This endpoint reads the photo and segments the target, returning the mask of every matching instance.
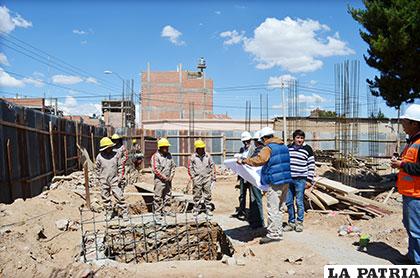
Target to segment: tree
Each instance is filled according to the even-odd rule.
[[[420,60],[420,0],[364,0],[365,9],[357,9],[350,7],[349,12],[355,20],[363,26],[365,30],[359,30],[362,38],[369,46],[367,51],[368,55],[364,55],[364,59],[368,65],[379,70],[381,76],[375,76],[373,80],[367,80],[372,94],[376,96],[380,96],[385,100],[387,105],[399,109],[400,105],[405,102],[413,102],[415,98],[420,98],[420,74],[419,70]]]

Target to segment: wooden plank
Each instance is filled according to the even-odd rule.
[[[10,201],[14,200],[13,199],[12,188],[13,181],[12,183],[12,176],[13,172],[12,171],[12,160],[10,146],[10,139],[7,139],[6,147],[7,149],[7,160],[8,166],[9,182],[10,196]]]
[[[381,209],[388,211],[394,211],[394,209],[384,204],[377,201],[373,200],[360,196],[354,194],[350,194],[346,197],[348,197],[354,200],[358,200],[362,202],[364,202],[368,204],[373,205]]]
[[[88,165],[86,161],[83,166],[84,171],[85,189],[85,196],[86,204],[88,209],[91,209],[90,195],[89,190],[89,180]]]
[[[65,160],[64,158],[65,170],[65,174],[67,174],[68,162],[67,147],[67,135],[64,135],[63,142],[64,140],[64,154]]]
[[[386,204],[388,201],[390,197],[394,192],[395,191],[395,187],[392,187],[387,194],[385,200],[384,198],[383,204]]]
[[[26,126],[15,123],[5,121],[1,120],[0,119],[0,124],[6,126],[25,130],[39,133],[47,135],[50,133],[47,131],[41,130],[39,129]]]
[[[342,211],[324,210],[316,210],[308,209],[307,212],[310,213],[314,213],[329,214],[333,214],[348,215],[359,216],[361,217],[367,215],[363,212],[347,211]]]
[[[315,189],[313,189],[312,192],[314,195],[318,197],[318,199],[324,203],[329,206],[334,205],[340,203],[338,202],[340,201],[333,197],[328,194]]]
[[[305,190],[304,195],[305,193],[305,195],[310,201],[314,202],[317,206],[323,210],[326,210],[325,206],[322,203],[317,197],[308,190]]]
[[[50,176],[54,173],[51,171],[40,175],[27,180],[28,183],[35,181],[48,176]]]
[[[95,154],[95,148],[94,139],[93,132],[89,133],[92,135],[90,135],[91,143],[91,151],[92,157],[92,161],[94,164],[96,159]]]
[[[55,157],[54,147],[53,136],[53,130],[52,123],[50,120],[49,125],[49,129],[51,152],[51,157],[53,169],[53,173],[55,177],[56,174],[56,170]]]
[[[141,190],[149,192],[149,193],[153,193],[154,191],[154,185],[150,184],[148,184],[141,182],[142,183],[138,183],[134,184],[135,187]],[[177,197],[181,197],[186,199],[187,200],[192,200],[192,195],[182,194],[184,193],[172,191],[172,196]],[[140,193],[142,193],[141,191]]]
[[[324,186],[328,189],[334,191],[346,194],[354,193],[358,192],[358,189],[345,185],[343,183],[332,180],[324,177],[320,177],[315,179],[316,183]]]

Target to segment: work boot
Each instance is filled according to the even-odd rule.
[[[295,231],[298,232],[303,232],[303,222],[298,221],[295,226]]]
[[[284,232],[287,232],[294,231],[296,227],[296,224],[294,223],[288,222],[290,223],[287,223],[285,227],[283,229]]]
[[[262,238],[261,238],[259,242],[260,245],[274,242],[278,242],[282,240],[282,237],[276,238],[271,238],[267,236],[266,236]]]

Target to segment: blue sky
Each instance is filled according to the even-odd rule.
[[[307,110],[317,107],[334,110],[334,65],[347,59],[360,61],[361,68],[360,85],[360,109],[362,117],[366,115],[366,78],[372,78],[376,72],[365,64],[363,57],[367,47],[358,34],[359,25],[347,14],[347,5],[362,7],[361,1],[128,1],[3,1],[0,12],[1,49],[0,60],[0,96],[16,95],[58,97],[60,105],[66,112],[76,114],[97,112],[103,95],[120,95],[121,81],[114,75],[104,75],[103,70],[112,70],[127,79],[135,79],[135,91],[139,91],[139,72],[146,70],[146,63],[150,61],[152,70],[175,70],[178,63],[182,63],[185,69],[194,70],[199,57],[205,57],[208,66],[206,75],[213,79],[215,88],[214,113],[226,113],[235,118],[243,118],[245,113],[245,100],[252,100],[252,107],[259,107],[259,93],[269,94],[269,116],[281,115],[280,89],[265,89],[270,79],[275,82],[292,78],[299,80],[300,106]],[[396,116],[395,110],[385,107],[383,100],[378,98],[379,106],[387,116]],[[245,91],[225,88],[258,84],[255,89]],[[48,54],[67,62],[64,66]],[[258,118],[261,113],[253,108],[253,117]],[[34,60],[18,51],[39,59]]]

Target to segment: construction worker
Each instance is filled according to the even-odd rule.
[[[239,207],[237,207],[236,212],[233,214],[231,216],[243,221],[246,220],[247,216],[246,207],[246,203],[247,191],[250,190],[251,184],[247,182],[241,177],[238,176],[239,186],[240,190],[239,201]],[[252,138],[250,133],[246,131],[241,133],[241,140],[243,144],[243,145],[240,149],[239,153],[237,156],[240,158],[247,158],[251,156],[253,151],[251,149],[251,140]]]
[[[250,185],[250,207],[248,217],[248,221],[250,225],[251,229],[256,229],[264,227],[264,219],[262,201],[262,193],[260,189],[255,186]],[[254,150],[251,157],[256,157],[264,146],[261,140],[260,135],[260,131],[256,131],[252,137],[254,144]]]
[[[420,264],[420,153],[420,104],[411,104],[407,109],[405,113],[401,118],[401,122],[404,130],[409,137],[406,145],[401,155],[401,160],[394,158],[391,161],[391,167],[399,169],[396,185],[399,193],[403,195],[403,222],[404,226],[407,231],[409,240],[408,245],[408,252],[406,258],[408,261],[401,262],[404,264]]]
[[[127,176],[129,176],[129,182],[131,183],[135,183],[140,181],[140,169],[144,158],[144,154],[142,153],[140,145],[138,144],[136,139],[132,139],[132,146],[129,153],[130,161],[129,165],[127,168]]]
[[[115,144],[115,152],[116,152],[122,166],[122,174],[121,185],[123,192],[127,184],[126,175],[126,165],[128,158],[128,152],[124,144],[123,145],[123,140],[121,136],[119,134],[115,133],[114,133],[111,138],[113,143]]]
[[[176,165],[169,151],[170,142],[165,138],[161,138],[158,142],[158,150],[151,158],[151,162],[152,170],[154,174],[154,210],[156,214],[162,214],[167,212],[165,207],[170,205],[172,181],[174,177]]]
[[[96,158],[96,173],[101,185],[101,195],[106,213],[107,220],[110,220],[114,216],[114,212],[117,212],[118,216],[123,218],[124,220],[128,220],[128,216],[127,207],[124,199],[121,180],[122,180],[122,165],[120,164],[120,160],[117,154],[113,149],[115,145],[110,138],[105,137],[100,140],[100,152]],[[116,200],[116,208],[113,207],[111,197],[111,193]]]
[[[261,175],[261,183],[264,185],[268,185],[267,198],[268,218],[267,235],[260,240],[260,244],[264,244],[279,241],[283,238],[281,206],[284,201],[288,188],[288,184],[292,182],[290,170],[290,158],[288,149],[280,138],[274,137],[274,132],[271,127],[266,127],[261,130],[260,135],[262,140],[265,145],[255,157],[243,159],[238,159],[238,164],[246,164],[252,166],[262,166]]]
[[[305,189],[309,188],[314,184],[315,161],[313,151],[311,147],[305,143],[305,133],[299,129],[293,132],[293,142],[288,146],[289,150],[290,158],[292,181],[289,185],[288,193],[286,199],[286,203],[288,210],[288,224],[284,227],[284,231],[292,231],[301,232],[303,231],[304,209],[304,195]],[[296,220],[295,207],[295,201],[296,200],[297,214],[297,218]]]
[[[191,156],[188,163],[188,173],[191,179],[193,184],[194,216],[198,216],[202,212],[201,207],[201,203],[203,203],[205,207],[206,213],[208,216],[212,216],[211,195],[211,189],[212,185],[216,180],[215,165],[210,155],[205,152],[205,142],[201,140],[194,141],[195,151]]]

